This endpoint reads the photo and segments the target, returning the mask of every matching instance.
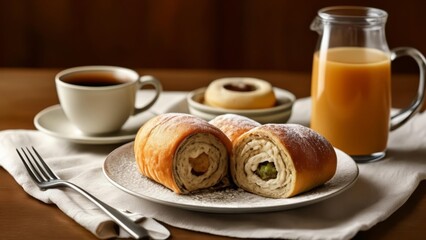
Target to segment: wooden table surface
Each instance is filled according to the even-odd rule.
[[[0,239],[96,239],[96,237],[64,214],[56,206],[45,204],[27,195],[23,190],[5,170],[0,167]],[[33,118],[38,112],[47,107],[58,103],[54,82],[54,76],[61,69],[10,69],[0,68],[0,130],[15,129],[34,129]],[[269,81],[274,85],[292,91],[298,98],[310,96],[310,73],[303,73],[259,71],[232,71],[198,70],[146,69],[136,69],[140,74],[151,74],[160,79],[166,91],[186,91],[205,86],[211,81],[217,78],[231,76],[246,76],[262,78]],[[426,184],[424,180],[418,185],[417,189],[404,205],[387,219],[368,230],[359,232],[354,239],[422,239],[426,234]],[[418,85],[416,75],[395,75],[392,83],[393,105],[397,107],[407,106],[415,94]],[[231,238],[218,236],[185,230],[166,225],[172,233],[171,239],[233,239]]]

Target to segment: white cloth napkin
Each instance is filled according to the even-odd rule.
[[[28,194],[44,202],[55,204],[66,214],[100,238],[124,237],[123,231],[116,233],[114,225],[109,218],[84,198],[68,189],[40,191],[30,179],[16,153],[15,148],[22,146],[35,146],[49,164],[60,177],[71,181],[117,209],[126,209],[180,228],[226,236],[248,238],[331,239],[349,239],[361,230],[367,230],[379,222],[384,220],[400,207],[410,196],[421,180],[426,179],[426,112],[416,116],[404,126],[390,134],[388,154],[384,160],[373,163],[359,165],[360,175],[353,187],[339,195],[318,203],[301,208],[285,211],[251,214],[218,214],[194,212],[154,203],[125,193],[114,186],[104,177],[102,170],[102,165],[107,155],[119,145],[87,145],[75,144],[49,136],[41,132],[25,130],[8,130],[0,132],[0,165],[9,172]],[[155,112],[185,110],[184,98],[186,93],[169,93],[165,92],[153,108]],[[309,100],[303,99],[296,102],[293,115],[290,121],[304,124],[308,123],[310,104]]]

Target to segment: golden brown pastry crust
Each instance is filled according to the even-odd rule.
[[[260,79],[250,78],[232,77],[234,78],[223,78],[212,81],[207,88],[204,97],[204,103],[209,106],[230,109],[256,109],[269,108],[275,106],[276,102],[276,97],[271,84],[268,82]],[[248,87],[249,90],[238,90],[242,85],[241,89]]]
[[[332,145],[323,137],[309,128],[294,124],[267,124],[255,128],[245,133],[234,143],[234,147],[230,165],[232,177],[237,185],[246,190],[266,197],[283,198],[290,197],[309,190],[326,182],[334,176],[337,165],[337,159],[335,151]],[[243,156],[243,151],[251,151],[243,148],[251,141],[256,141],[253,139],[260,139],[259,143],[265,140],[269,143],[264,145],[272,145],[280,150],[277,156],[286,158],[286,162],[282,164],[286,168],[281,170],[289,173],[285,176],[283,176],[287,186],[282,186],[275,192],[267,190],[266,188],[258,188],[252,183],[248,183],[247,172],[242,174],[241,171],[245,171],[242,167],[238,167],[238,162],[247,161]],[[282,163],[275,162],[277,165]]]
[[[211,135],[218,139],[224,146],[228,153],[231,151],[231,143],[224,133],[206,121],[188,114],[170,113],[159,115],[151,119],[140,128],[135,139],[134,148],[135,158],[140,171],[143,175],[167,187],[177,193],[188,193],[185,189],[177,183],[174,177],[174,159],[179,147],[188,137],[201,133]],[[225,178],[227,173],[227,168],[225,172]]]
[[[228,136],[228,137],[232,143],[241,135],[246,132],[253,128],[261,125],[261,124],[249,118],[240,115],[234,114],[223,114],[225,115],[220,115],[211,120],[210,121],[209,123],[217,127]]]

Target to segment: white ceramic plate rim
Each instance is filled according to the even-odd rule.
[[[146,200],[178,208],[202,212],[217,213],[243,213],[266,212],[286,210],[300,207],[316,203],[337,195],[350,188],[357,180],[359,173],[358,167],[351,157],[337,149],[338,165],[335,176],[329,181],[322,186],[310,191],[288,199],[278,199],[266,198],[245,192],[241,190],[224,190],[238,196],[229,201],[221,202],[215,201],[209,202],[209,198],[203,198],[203,193],[188,195],[179,195],[152,181],[144,177],[138,172],[133,152],[133,142],[121,146],[111,152],[105,160],[103,166],[103,172],[107,179],[114,185],[123,191]],[[254,202],[238,202],[239,194],[246,197],[249,196]],[[215,197],[215,192],[211,192],[206,195]],[[151,186],[149,188],[141,189],[145,185]],[[122,171],[129,171],[124,173]]]
[[[63,131],[58,130],[54,127],[61,123],[65,126],[70,127],[71,123],[66,118],[60,105],[54,105],[44,109],[37,114],[34,118],[34,124],[36,128],[40,131],[55,137],[67,140],[72,142],[86,144],[108,144],[128,142],[134,140],[137,131],[136,129],[129,132],[127,131],[120,131],[114,134],[107,135],[103,136],[89,136],[81,134],[77,129],[71,133]],[[61,122],[56,122],[52,119],[55,117],[61,119]]]

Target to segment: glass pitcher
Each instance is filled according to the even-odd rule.
[[[406,47],[389,50],[385,35],[385,24],[388,16],[386,12],[377,8],[347,6],[325,7],[318,11],[318,15],[311,24],[311,29],[320,34],[313,60],[312,81],[311,91],[312,101],[311,128],[323,135],[336,147],[351,155],[358,162],[367,162],[384,158],[389,132],[401,126],[420,110],[424,99],[425,74],[426,62],[424,56],[415,49]],[[417,96],[410,106],[391,116],[391,61],[402,56],[410,56],[418,63],[420,71],[420,78]]]

